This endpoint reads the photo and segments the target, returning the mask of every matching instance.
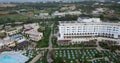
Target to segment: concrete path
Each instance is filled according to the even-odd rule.
[[[51,41],[53,36],[52,32],[53,34],[53,23],[51,26],[51,32],[49,38],[49,44],[48,48],[47,59],[48,63],[52,63],[53,59],[52,61],[51,55],[51,52],[53,48],[52,45],[52,41]]]
[[[42,52],[32,59],[29,63],[34,63],[41,58],[39,57],[42,57],[44,52],[45,51],[42,51]]]

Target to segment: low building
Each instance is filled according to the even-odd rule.
[[[5,46],[5,45],[9,47],[13,47],[17,45],[16,44],[22,43],[26,41],[27,41],[25,37],[23,35],[19,34],[14,34],[16,35],[9,36],[2,39],[0,39],[0,47]]]
[[[37,41],[41,40],[42,36],[43,38],[43,33],[39,32],[38,31],[38,30],[40,26],[39,27],[38,23],[34,23],[32,24],[28,24],[24,25],[24,29],[23,34],[25,34],[25,35],[28,39],[33,41]]]
[[[4,46],[3,41],[4,40],[0,39],[0,49]]]
[[[25,24],[24,26],[24,30],[28,30],[33,29],[37,30],[39,28],[39,24],[37,23],[33,23],[29,24]]]
[[[51,15],[54,16],[59,16],[72,15],[80,15],[81,13],[81,11],[73,11],[61,12],[56,11],[56,12]]]
[[[39,13],[37,16],[37,14],[33,17],[40,19],[46,19],[55,18],[53,17],[48,13]]]
[[[24,33],[28,39],[34,41],[38,41],[42,39],[43,35],[44,34],[33,29],[32,30],[28,30],[24,32]]]
[[[14,46],[15,46],[15,41],[9,37],[4,37],[6,38],[0,39],[0,47],[4,46],[5,45],[9,47]]]
[[[21,32],[23,27],[21,26],[16,27],[12,28],[12,27],[8,29],[5,30],[7,35],[9,36],[10,35],[16,34]]]
[[[39,16],[49,16],[49,13],[40,13]]]
[[[2,40],[4,40],[4,44],[10,46],[8,47],[15,46],[15,40],[14,40],[9,37],[7,37]]]
[[[93,13],[91,14],[99,14],[97,15],[105,13],[111,11],[107,8],[97,8],[91,12]],[[109,10],[110,11],[108,11],[108,10]]]

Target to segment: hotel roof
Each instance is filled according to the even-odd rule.
[[[80,18],[76,21],[59,21],[59,25],[66,26],[71,26],[72,24],[72,26],[76,25],[74,26],[79,25],[109,25],[120,26],[120,23],[115,23],[107,22],[103,22],[99,19],[101,18],[88,18],[84,19]]]

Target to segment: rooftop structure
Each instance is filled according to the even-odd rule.
[[[76,21],[59,21],[59,25],[66,26],[70,25],[68,26],[72,25],[73,26],[76,25],[74,26],[79,25],[109,25],[120,26],[120,25],[119,21],[118,23],[107,22],[103,22],[99,19],[101,18],[78,18],[78,20]]]

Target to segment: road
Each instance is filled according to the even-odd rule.
[[[49,44],[48,48],[47,59],[48,63],[52,63],[53,59],[52,61],[51,55],[51,52],[53,48],[52,47],[52,41],[51,40],[53,36],[52,31],[53,33],[53,23],[51,26],[51,32],[49,38]]]

